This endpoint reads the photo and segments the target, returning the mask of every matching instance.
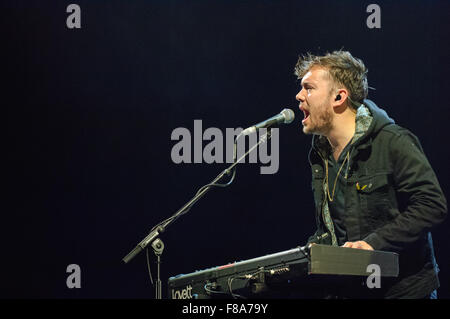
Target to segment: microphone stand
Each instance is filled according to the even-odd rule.
[[[256,148],[261,144],[267,141],[271,136],[270,128],[265,134],[260,137],[259,141],[237,160],[236,159],[236,143],[241,134],[235,139],[234,148],[234,160],[233,164],[223,171],[210,183],[200,188],[194,197],[190,200],[174,214],[169,218],[156,225],[144,239],[131,251],[122,259],[124,263],[128,263],[131,260],[149,245],[150,243],[156,243],[152,245],[158,260],[158,269],[157,288],[156,299],[161,299],[161,283],[159,279],[160,269],[160,258],[164,249],[164,245],[158,237],[163,232],[179,217],[184,214],[200,199],[214,186],[228,186],[234,178],[235,171],[233,172],[233,176],[231,180],[228,184],[216,184],[226,175],[230,175],[235,166],[239,163]]]
[[[162,299],[162,285],[160,276],[160,272],[161,256],[163,252],[164,248],[164,244],[160,239],[156,239],[152,244],[152,247],[157,258],[157,270],[156,291],[156,299]]]

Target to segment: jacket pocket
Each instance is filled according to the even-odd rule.
[[[365,218],[369,228],[374,229],[380,227],[391,220],[396,216],[396,211],[395,196],[392,188],[391,175],[387,173],[381,173],[362,179],[356,183],[356,187],[359,197],[362,211],[361,215],[363,219],[363,224]]]

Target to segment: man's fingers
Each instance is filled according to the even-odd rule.
[[[368,244],[364,241],[357,241],[355,242],[345,242],[345,244],[341,246],[344,247],[349,248],[362,249],[369,250],[373,250],[373,248]]]

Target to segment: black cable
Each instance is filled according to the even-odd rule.
[[[207,283],[204,285],[204,289],[207,293],[211,294],[215,294],[228,295],[228,293],[220,291],[215,291],[210,289],[208,286],[212,285],[212,283]]]
[[[195,197],[205,189],[209,187],[223,187],[223,188],[228,186],[231,185],[235,178],[237,166],[234,166],[232,170],[232,174],[231,178],[228,182],[223,184],[217,183],[213,183],[207,184],[203,186],[197,191]],[[182,212],[178,215],[172,216],[162,221],[153,227],[151,230],[152,231],[159,227],[167,222],[171,222],[177,219],[181,216],[185,214],[190,211],[190,210],[195,203],[194,203],[188,207]],[[243,135],[239,134],[236,138],[233,145],[233,164],[236,164],[237,158],[237,143],[238,139]],[[218,176],[222,175],[221,174],[225,175],[225,173],[230,176],[230,171],[226,170],[222,171]],[[268,138],[271,138],[270,134],[268,134]]]
[[[233,293],[232,288],[232,281],[235,279],[241,279],[249,281],[248,280],[250,279],[239,277],[229,277],[227,281],[229,292],[229,294],[235,299],[239,299],[237,298],[243,299],[247,299],[246,297]]]
[[[247,283],[257,275],[261,273],[270,273],[270,270],[260,269],[259,269],[255,272],[250,274],[244,275],[234,276],[230,276],[227,281],[229,292],[229,294],[235,299],[239,299],[237,298],[244,299],[248,299],[244,296],[233,293],[232,288],[232,281],[236,279],[247,280]]]
[[[150,278],[151,283],[154,287],[154,283],[152,277],[150,266],[149,256],[148,251],[148,247],[146,248],[146,252],[147,266]]]
[[[230,185],[234,181],[236,170],[236,166],[233,170],[233,174],[229,182],[222,184],[215,183],[211,184],[207,184],[203,186],[197,191],[196,196],[205,189],[209,187],[226,187]],[[172,216],[156,225],[157,226],[153,227],[151,231],[152,231],[163,224],[170,221],[171,222],[177,219],[185,214],[190,211],[191,207],[192,208],[195,203],[194,203],[188,207],[182,212],[176,216]]]
[[[228,182],[224,184],[214,183],[207,184],[203,186],[196,192],[196,197],[200,193],[205,189],[209,187],[226,187],[232,184],[234,180],[236,173],[237,165],[235,165],[232,170],[232,174],[231,178]],[[177,215],[172,216],[153,227],[151,231],[152,231],[163,224],[167,222],[171,222],[177,219],[181,216],[187,213],[192,207],[196,203],[193,203],[182,212]],[[244,135],[239,134],[234,141],[233,148],[233,164],[237,164],[237,140]],[[271,129],[268,129],[266,135],[267,136],[262,137],[260,141],[261,143],[262,138],[269,140],[272,134]],[[228,169],[221,172],[218,176],[228,174],[226,175],[230,175],[229,169]],[[247,153],[251,152],[250,149]],[[256,147],[256,145],[252,147]]]

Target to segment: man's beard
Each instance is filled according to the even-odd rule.
[[[310,112],[310,126],[303,126],[303,133],[308,134],[327,135],[332,128],[332,123],[334,115],[333,111],[328,107],[324,106],[325,103],[318,107],[320,113],[316,116],[318,117],[313,120],[312,114]]]

